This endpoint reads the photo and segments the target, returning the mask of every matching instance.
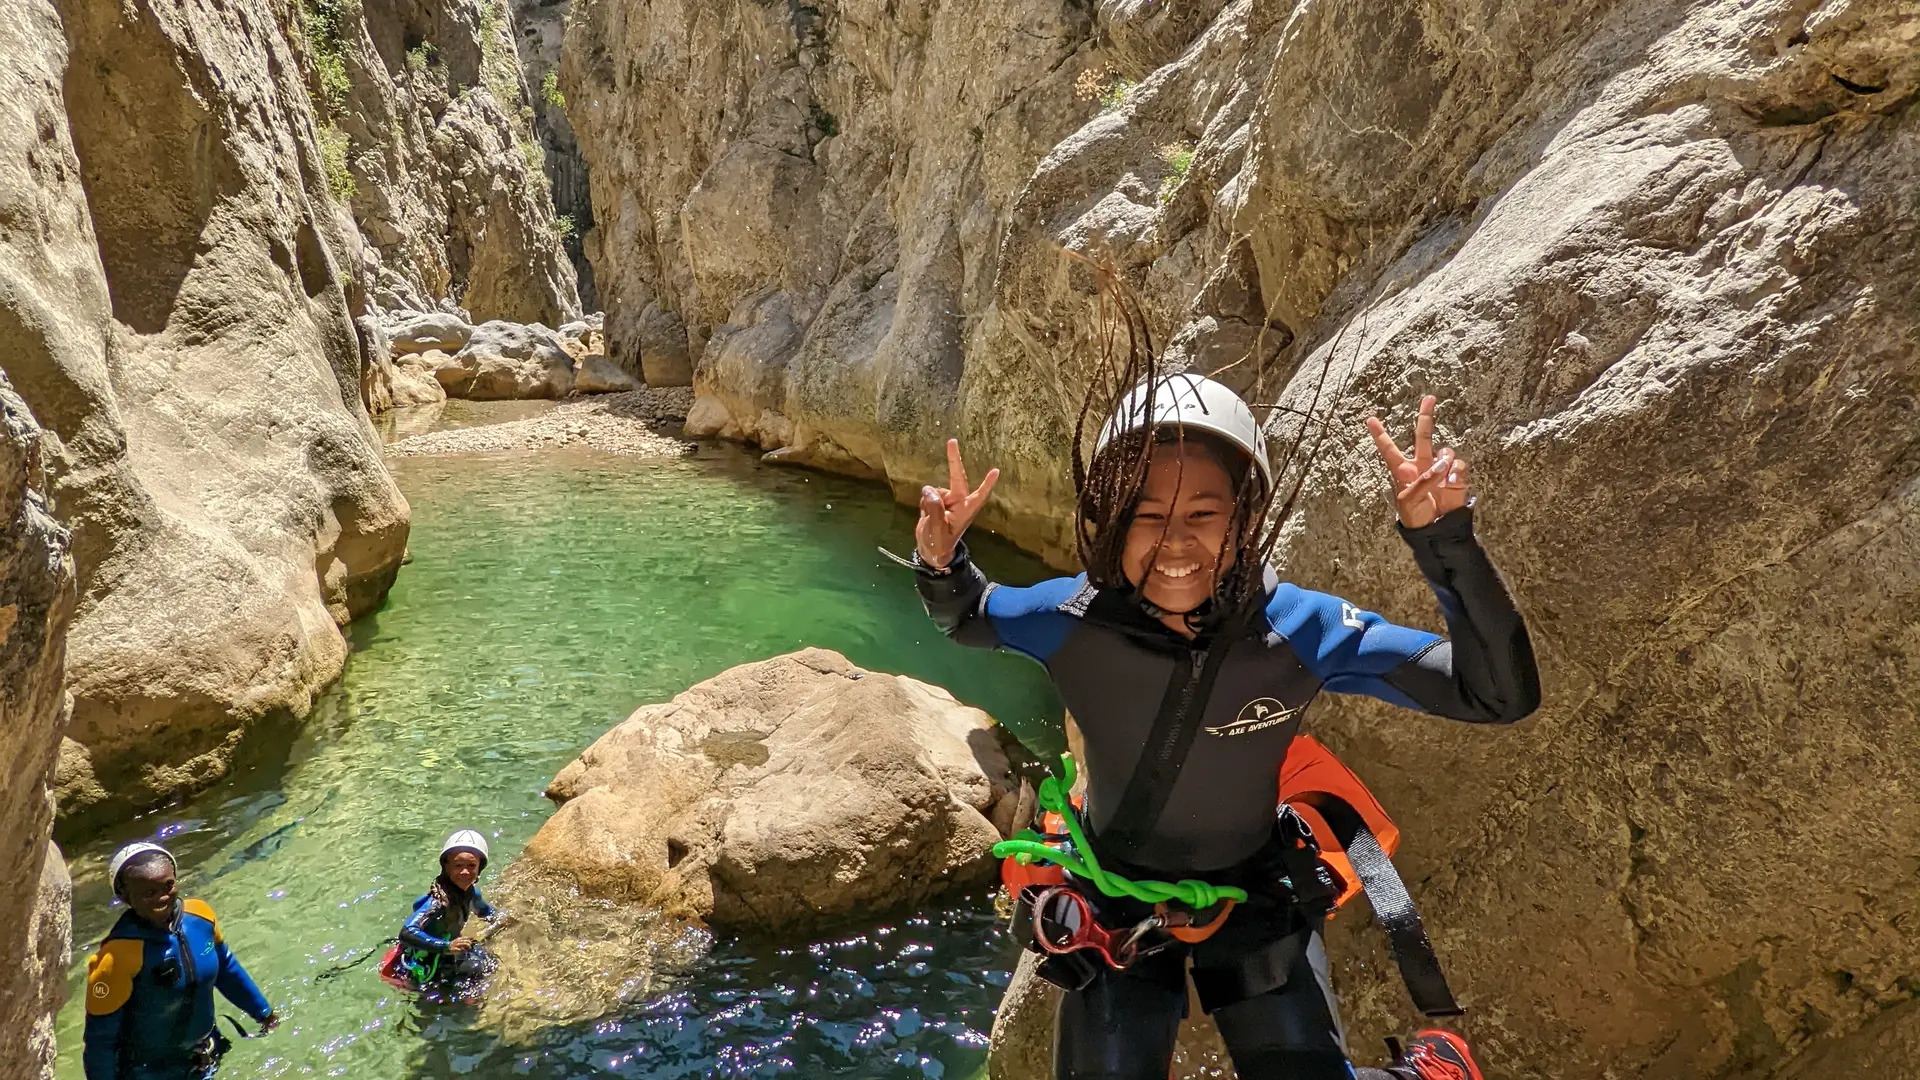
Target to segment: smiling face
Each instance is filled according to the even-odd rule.
[[[471,888],[481,872],[481,861],[478,855],[471,851],[461,850],[454,853],[447,858],[444,865],[448,879],[462,891]]]
[[[1214,594],[1218,575],[1232,567],[1235,553],[1227,543],[1234,513],[1234,483],[1214,455],[1193,440],[1158,445],[1153,449],[1138,503],[1125,540],[1121,563],[1126,577],[1150,603],[1170,613],[1185,614],[1196,609]]]
[[[163,927],[171,924],[177,893],[176,871],[170,859],[162,857],[128,866],[121,874],[121,892],[123,898],[134,912],[149,923]]]

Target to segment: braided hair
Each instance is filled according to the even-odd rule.
[[[1097,283],[1096,318],[1098,348],[1075,423],[1071,461],[1076,496],[1075,533],[1080,559],[1093,586],[1129,593],[1153,615],[1164,614],[1145,601],[1125,575],[1123,559],[1127,536],[1140,500],[1155,447],[1197,444],[1223,466],[1235,489],[1227,537],[1212,569],[1216,585],[1212,599],[1185,617],[1195,631],[1247,613],[1264,600],[1264,569],[1286,521],[1296,506],[1325,432],[1309,440],[1307,424],[1296,425],[1273,462],[1273,483],[1268,484],[1250,456],[1223,439],[1178,425],[1151,426],[1117,435],[1095,453],[1086,452],[1088,437],[1100,430],[1100,418],[1110,416],[1130,389],[1146,385],[1142,416],[1156,416],[1156,394],[1178,392],[1162,387],[1161,377],[1172,374],[1154,346],[1138,295],[1110,263],[1067,253],[1092,267]],[[1262,430],[1276,405],[1251,405]],[[1312,405],[1318,405],[1331,359],[1315,385]]]

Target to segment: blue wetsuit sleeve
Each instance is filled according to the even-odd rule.
[[[947,636],[958,643],[979,648],[1002,648],[1024,655],[1044,664],[1059,646],[1076,620],[1060,607],[1082,587],[1082,578],[1055,578],[1030,587],[994,586],[971,560],[963,543],[957,546],[947,574],[936,575],[925,569],[916,572],[916,586],[928,614]]]
[[[215,945],[219,966],[216,988],[231,1002],[256,1021],[264,1021],[273,1011],[266,997],[224,941],[217,941]]]
[[[490,922],[494,920],[497,916],[496,910],[482,896],[478,887],[471,889],[472,909],[477,916]]]
[[[427,897],[416,903],[415,910],[403,926],[398,936],[401,943],[412,948],[443,952],[451,951],[451,941],[433,934],[426,929],[427,925],[442,909],[442,905]]]
[[[1470,722],[1512,723],[1537,709],[1541,696],[1538,673],[1524,621],[1472,530],[1472,508],[1462,508],[1421,529],[1401,529],[1441,607],[1450,638],[1397,625],[1332,596],[1282,585],[1268,605],[1271,628],[1288,639],[1301,659],[1329,691],[1369,696],[1413,709]]]
[[[95,1014],[90,1011],[86,1017],[84,1032],[83,1067],[86,1080],[116,1080],[118,1073],[118,1042],[121,1028],[127,1009],[123,1006],[109,1013]]]

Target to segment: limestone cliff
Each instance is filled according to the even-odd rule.
[[[588,168],[566,110],[566,101],[558,83],[563,50],[565,24],[571,9],[570,0],[511,0],[515,40],[527,87],[531,90],[534,127],[543,147],[557,230],[576,274],[581,308],[587,312],[599,309],[590,263],[585,256],[582,239],[594,223]]]
[[[1089,353],[1090,288],[1060,247],[1112,257],[1141,289],[1167,351],[1272,403],[1278,436],[1308,413],[1323,442],[1282,558],[1291,578],[1426,626],[1438,617],[1395,538],[1359,419],[1374,408],[1403,428],[1421,391],[1440,395],[1443,432],[1476,464],[1484,534],[1531,617],[1551,693],[1539,717],[1514,731],[1474,731],[1342,702],[1325,704],[1313,724],[1368,777],[1409,828],[1405,861],[1498,1076],[1756,1077],[1821,1059],[1892,1070],[1920,1017],[1911,995],[1912,841],[1920,832],[1915,708],[1920,309],[1920,12],[1899,0],[1579,0],[1569,3],[1037,0],[717,6],[666,0],[576,0],[561,84],[590,169],[598,221],[588,239],[613,354],[662,372],[697,360],[694,429],[752,440],[787,459],[885,479],[902,494],[935,477],[941,436],[959,434],[977,466],[1004,468],[987,524],[1065,562],[1068,439]],[[1356,1047],[1411,1020],[1371,941],[1344,928],[1335,949]]]
[[[71,823],[156,805],[220,776],[245,730],[262,718],[302,714],[346,659],[341,624],[379,603],[399,566],[409,509],[386,471],[361,400],[363,360],[351,313],[364,308],[358,236],[328,196],[325,157],[303,81],[292,11],[175,0],[120,3],[15,1],[8,25],[34,28],[10,55],[28,66],[8,104],[21,118],[5,128],[5,293],[1,367],[42,428],[53,512],[70,529],[79,600],[65,650],[73,714],[58,769],[62,815]]]
[[[450,297],[479,320],[537,321],[554,328],[581,315],[574,273],[564,251],[547,185],[542,145],[533,131],[533,95],[519,59],[506,0],[414,0],[364,5],[357,0],[302,0],[301,22],[330,190],[347,203],[367,243],[365,257],[377,304],[425,310]]]
[[[43,1080],[54,1073],[53,1014],[64,997],[71,931],[71,892],[64,861],[51,839],[54,814],[53,784],[61,737],[70,715],[64,683],[67,627],[76,602],[69,530],[54,518],[43,433],[4,371],[0,369],[0,958],[0,1076],[10,1080]],[[60,84],[66,56],[58,18],[41,0],[0,0],[0,53],[10,60],[0,71],[0,223],[0,313],[0,358],[61,348],[58,336],[67,322],[67,272],[86,248],[71,244],[79,203],[71,198],[72,154],[61,141]]]
[[[23,403],[0,373],[0,764],[0,930],[8,963],[0,971],[0,1075],[12,1080],[51,1078],[54,1064],[53,1014],[64,997],[71,932],[71,892],[64,860],[49,838],[54,815],[52,783],[61,730],[67,719],[62,667],[65,629],[73,607],[72,567],[67,555],[68,532],[49,513],[39,430]],[[50,27],[46,20],[13,17],[0,26],[0,47],[22,45],[21,34]],[[14,140],[18,122],[31,114],[16,108],[0,108],[0,139]],[[27,88],[19,84],[50,72],[37,62],[13,70],[29,79],[0,76],[0,85],[16,91]],[[19,210],[18,186],[0,185],[0,209]],[[0,265],[13,266],[14,245],[0,242]],[[0,305],[0,317],[21,315],[19,306]],[[0,15],[19,16],[18,6],[0,6]],[[11,54],[44,61],[48,52]]]

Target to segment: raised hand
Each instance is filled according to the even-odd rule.
[[[1410,529],[1430,524],[1446,513],[1466,505],[1468,501],[1468,464],[1450,447],[1442,448],[1436,455],[1432,446],[1435,398],[1428,394],[1422,399],[1416,420],[1413,447],[1410,454],[1402,451],[1377,417],[1368,417],[1366,424],[1392,480],[1395,504],[1401,523]]]
[[[989,470],[977,489],[970,489],[957,438],[949,439],[946,446],[949,469],[949,485],[945,489],[928,485],[922,489],[920,506],[921,514],[915,529],[917,551],[923,563],[943,569],[951,560],[958,541],[985,503],[999,476],[998,468]]]

